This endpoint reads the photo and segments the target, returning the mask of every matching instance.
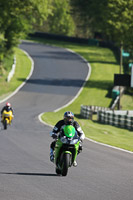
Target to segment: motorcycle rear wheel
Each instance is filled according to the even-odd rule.
[[[66,153],[65,153],[63,157],[62,170],[61,174],[63,175],[61,176],[66,176],[68,172],[68,169],[70,161],[70,154]]]

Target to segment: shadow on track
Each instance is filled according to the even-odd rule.
[[[25,176],[59,176],[57,174],[43,173],[31,173],[19,172],[15,173],[11,172],[0,172],[0,175],[18,175],[22,176],[20,175]]]
[[[27,84],[32,84],[43,85],[47,85],[56,86],[54,85],[58,86],[62,86],[69,87],[67,86],[72,87],[81,87],[85,81],[81,79],[74,79],[76,80],[72,79],[59,79],[61,80],[57,79],[29,79],[27,82]],[[24,81],[26,80],[22,78],[20,78],[17,80],[25,82]]]

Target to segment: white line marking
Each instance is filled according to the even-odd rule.
[[[30,73],[29,74],[25,81],[10,95],[4,99],[0,101],[0,104],[7,100],[16,94],[24,85],[31,76],[33,72],[34,68],[34,62],[32,58],[31,58],[27,52],[21,49],[28,57],[31,61],[32,64]],[[116,147],[102,143],[98,142],[88,138],[84,138],[87,140],[94,143],[105,146],[111,148],[122,151],[132,154],[133,154],[133,152],[126,150]],[[65,105],[53,111],[54,112],[56,112],[60,110],[65,107],[66,107],[72,103],[79,95],[83,89],[83,88],[85,84],[85,81],[83,85],[75,97],[69,102]],[[91,67],[89,63],[87,63],[87,62],[83,57],[76,53],[71,50],[67,49],[69,51],[73,53],[78,55],[86,62],[89,69],[87,76],[85,80],[87,81],[89,79],[91,72]],[[48,124],[41,119],[41,116],[45,113],[41,113],[38,117],[39,121],[44,124],[52,128],[53,128],[53,126]]]
[[[71,103],[75,101],[75,100],[80,94],[83,89],[86,82],[89,78],[91,74],[91,67],[89,63],[80,55],[71,50],[67,49],[65,50],[72,52],[70,53],[76,54],[83,59],[86,63],[88,67],[88,73],[86,77],[85,81],[80,89],[76,95],[73,99],[63,106],[53,111],[53,112],[57,112],[62,109],[66,107],[71,104]]]
[[[104,146],[118,150],[128,153],[133,154],[133,152],[123,149],[113,146],[98,142],[89,138],[84,138],[87,140],[94,143]],[[83,89],[83,88],[85,84],[85,81],[83,85],[75,97],[69,102],[65,105],[53,111],[54,112],[56,112],[62,109],[63,108],[64,108],[71,104],[79,95]],[[90,65],[82,56],[71,50],[67,49],[69,51],[73,53],[78,55],[79,56],[86,62],[89,69],[87,76],[85,80],[86,81],[88,80],[91,74],[91,67]],[[46,112],[42,113],[38,116],[38,117],[41,123],[43,123],[43,124],[48,126],[52,128],[53,128],[53,126],[49,124],[48,124],[41,119],[41,116]]]

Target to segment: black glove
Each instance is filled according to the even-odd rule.
[[[52,136],[53,139],[57,139],[57,134],[55,133],[53,133]]]
[[[82,149],[82,144],[80,143],[79,145],[78,154],[81,153],[83,148]]]

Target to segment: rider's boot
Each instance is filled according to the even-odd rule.
[[[52,148],[50,148],[50,161],[53,162],[54,162],[54,152]]]
[[[73,162],[73,166],[76,167],[77,167],[77,163],[76,160]]]

